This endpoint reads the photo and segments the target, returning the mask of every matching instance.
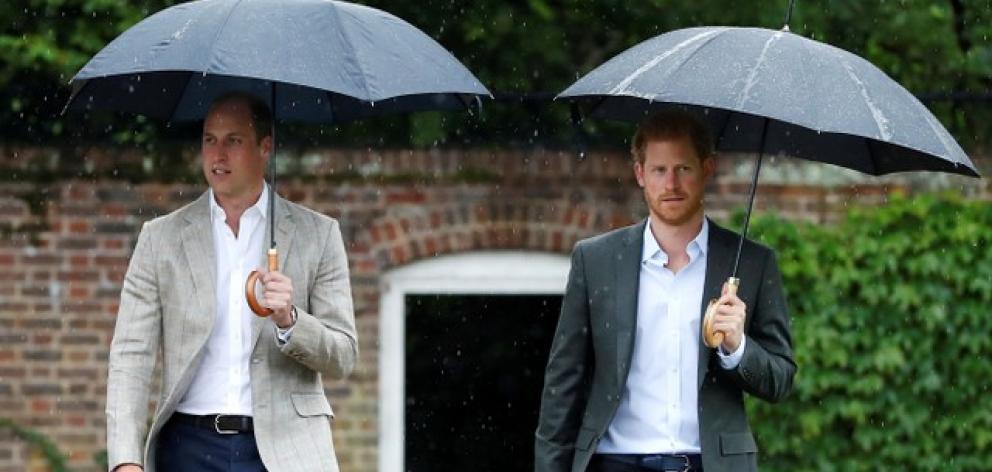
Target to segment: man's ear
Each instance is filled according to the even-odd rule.
[[[704,179],[708,180],[714,177],[716,170],[716,158],[715,154],[705,158],[702,162],[703,169],[704,175]]]
[[[644,167],[642,163],[635,160],[633,166],[634,171],[637,182],[639,187],[643,188],[645,187],[644,176]]]
[[[273,139],[271,135],[263,138],[259,144],[261,149],[261,153],[266,163],[271,156],[273,148]]]

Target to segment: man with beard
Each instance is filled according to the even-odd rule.
[[[535,446],[535,471],[543,471],[752,471],[757,469],[757,448],[747,420],[743,402],[744,392],[774,403],[789,393],[796,368],[792,352],[788,313],[774,252],[749,240],[744,242],[740,270],[742,280],[736,293],[721,285],[730,273],[739,236],[704,217],[704,188],[715,172],[713,145],[705,127],[692,114],[671,110],[652,115],[639,125],[631,146],[634,172],[650,212],[646,221],[579,242],[573,251],[569,278],[547,368]],[[725,335],[716,350],[704,346],[700,330],[703,312],[710,298],[719,298],[713,328]]]

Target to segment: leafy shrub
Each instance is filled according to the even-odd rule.
[[[992,312],[992,202],[970,202],[951,196],[926,196],[909,199],[896,196],[883,208],[853,210],[840,224],[830,227],[791,223],[769,216],[754,220],[752,235],[777,250],[790,304],[794,346],[799,369],[792,395],[784,402],[773,406],[752,398],[747,404],[760,445],[763,471],[992,470],[992,363],[989,359]]]

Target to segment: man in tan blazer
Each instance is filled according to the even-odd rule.
[[[272,150],[271,115],[266,105],[245,94],[230,94],[215,101],[204,123],[202,147],[203,171],[211,188],[196,200],[174,212],[147,222],[141,231],[125,278],[110,356],[107,398],[107,436],[109,468],[118,471],[334,471],[338,469],[331,438],[332,410],[324,394],[322,376],[341,379],[349,375],[357,359],[357,343],[347,261],[339,225],[334,219],[275,197],[275,222],[268,221],[268,202],[263,173]],[[264,294],[259,301],[274,311],[267,319],[253,315],[244,300],[244,281],[248,273],[262,265],[270,226],[273,222],[280,255],[280,268],[261,277]],[[158,353],[162,354],[162,389],[149,425],[148,407],[153,371]]]

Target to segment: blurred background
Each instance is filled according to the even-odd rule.
[[[477,114],[423,113],[338,126],[280,125],[281,194],[340,220],[348,248],[361,350],[360,366],[350,380],[325,386],[335,411],[334,440],[342,471],[462,470],[516,470],[529,469],[543,372],[572,246],[577,240],[637,221],[647,215],[625,154],[633,127],[594,120],[573,124],[568,106],[551,101],[556,94],[591,69],[634,44],[673,29],[707,25],[782,27],[788,1],[691,2],[586,0],[363,1],[405,19],[439,41],[496,95]],[[794,393],[780,405],[748,400],[763,470],[992,470],[992,419],[989,304],[992,300],[992,188],[988,181],[940,174],[908,174],[873,178],[829,166],[772,157],[763,168],[753,235],[778,251],[790,302],[799,372]],[[140,224],[189,202],[206,189],[197,164],[199,124],[163,123],[127,115],[61,116],[73,74],[119,32],[176,1],[68,0],[12,0],[0,4],[0,454],[0,470],[103,470],[106,361],[123,274]],[[799,1],[790,22],[792,32],[851,51],[869,60],[920,98],[962,145],[984,176],[992,172],[992,4],[987,0],[905,1]],[[736,229],[750,181],[751,158],[723,155],[706,204],[711,217]]]

